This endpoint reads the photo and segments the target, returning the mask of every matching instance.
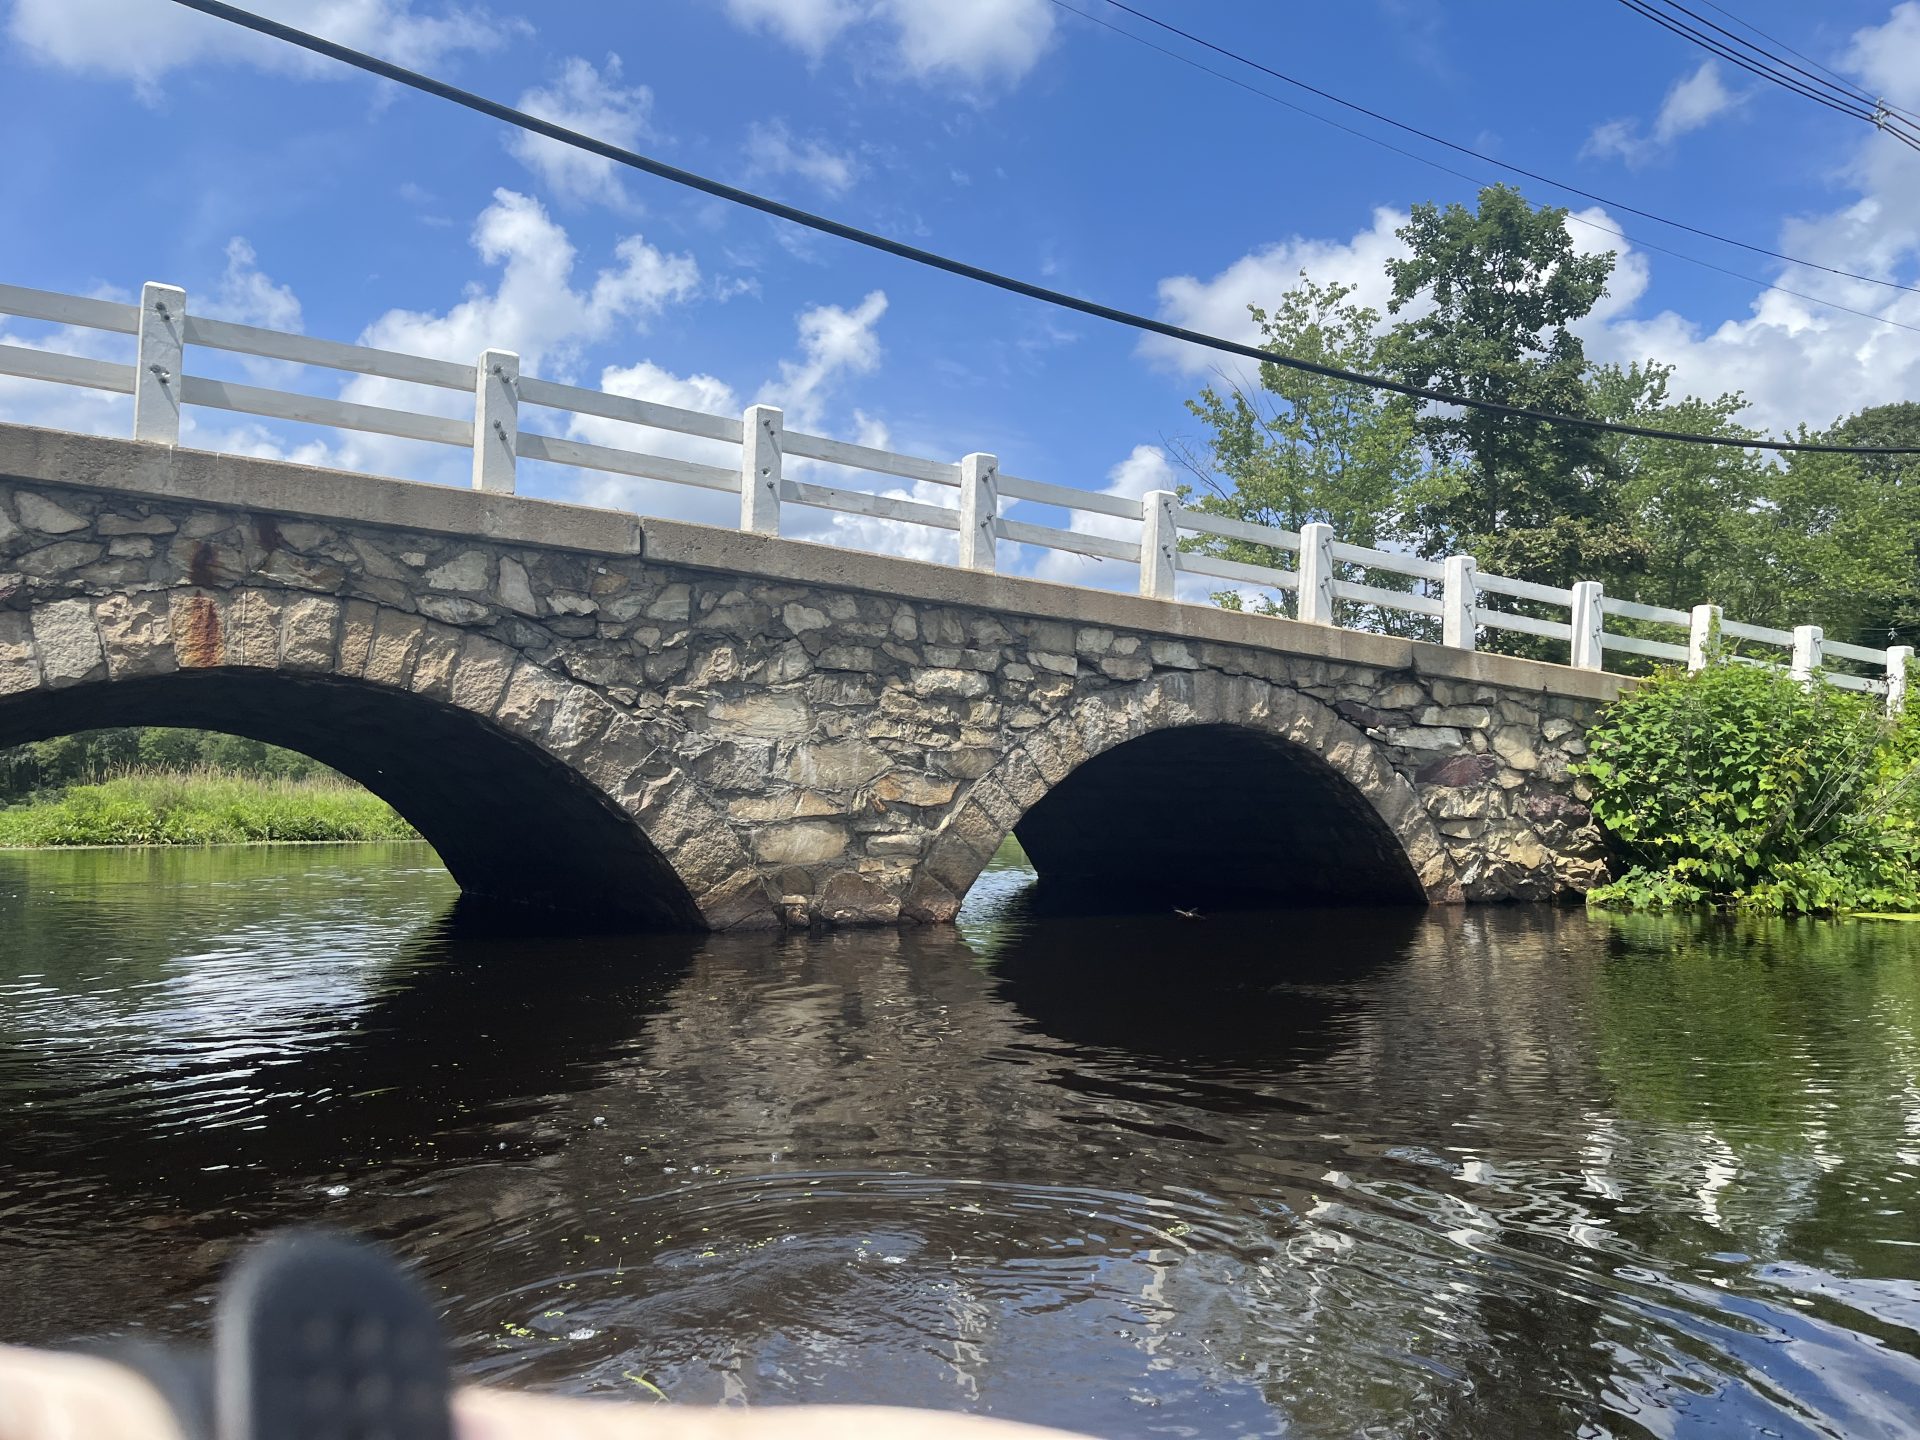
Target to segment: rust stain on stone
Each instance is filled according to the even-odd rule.
[[[189,596],[182,601],[173,623],[175,649],[179,665],[184,668],[208,668],[220,665],[224,657],[223,640],[217,606],[210,596]]]
[[[217,583],[216,554],[214,547],[205,539],[196,544],[189,560],[188,569],[188,581],[195,586],[210,587]]]
[[[269,554],[284,547],[285,541],[275,519],[269,516],[255,516],[252,521],[257,543]]]

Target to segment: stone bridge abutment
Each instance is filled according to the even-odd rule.
[[[1597,837],[1569,768],[1591,715],[1622,683],[1604,674],[1263,617],[965,571],[609,511],[0,425],[0,745],[102,725],[169,724],[228,730],[300,749],[367,784],[412,820],[471,892],[614,912],[654,925],[715,927],[944,921],[1007,834],[1021,837],[1047,885],[1100,887],[1152,902],[1493,900],[1578,894],[1603,874]]]

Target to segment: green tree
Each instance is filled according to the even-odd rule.
[[[1400,233],[1411,253],[1386,262],[1393,289],[1389,312],[1407,315],[1394,329],[1384,353],[1396,375],[1415,384],[1504,405],[1575,415],[1594,414],[1585,348],[1570,328],[1601,299],[1614,266],[1614,253],[1580,254],[1567,233],[1564,209],[1535,210],[1512,187],[1492,186],[1480,192],[1478,207],[1417,205]],[[1428,407],[1416,427],[1436,464],[1412,497],[1420,544],[1427,555],[1471,551],[1483,570],[1560,586],[1578,578],[1614,579],[1638,568],[1640,552],[1619,503],[1619,469],[1602,433],[1584,427],[1550,424],[1476,409]]]
[[[1901,583],[1886,602],[1862,621],[1860,643],[1920,643],[1920,455],[1860,456],[1854,462],[1881,505],[1897,510],[1912,540]],[[1870,407],[1836,423],[1826,434],[1833,443],[1862,447],[1885,446],[1920,447],[1920,402],[1909,401]]]
[[[1328,523],[1342,541],[1372,547],[1399,534],[1405,494],[1420,468],[1414,404],[1403,397],[1268,363],[1260,366],[1257,389],[1206,386],[1187,407],[1208,428],[1203,447],[1181,451],[1198,484],[1184,489],[1191,509],[1295,532],[1310,522]],[[1348,301],[1353,286],[1316,283],[1303,273],[1299,285],[1283,294],[1273,311],[1249,306],[1265,347],[1325,365],[1365,372],[1381,365],[1380,314]],[[1242,563],[1290,569],[1293,557],[1269,547],[1241,539],[1210,537],[1195,543],[1209,553]],[[1239,592],[1225,592],[1216,599],[1237,609]],[[1405,583],[1374,575],[1372,584]]]
[[[1640,557],[1638,572],[1619,581],[1621,594],[1642,602],[1684,608],[1703,602],[1719,603],[1731,617],[1752,618],[1754,592],[1767,582],[1751,562],[1755,508],[1767,490],[1767,467],[1756,452],[1606,433],[1600,439],[1619,478],[1619,503]],[[1747,403],[1736,391],[1710,401],[1691,396],[1674,399],[1669,386],[1674,368],[1651,360],[1643,364],[1597,366],[1591,374],[1592,412],[1607,420],[1695,434],[1750,438],[1756,433],[1737,422]]]

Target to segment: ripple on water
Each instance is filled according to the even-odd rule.
[[[476,1377],[641,1399],[842,1399],[966,1407],[1119,1435],[1920,1435],[1920,1247],[1914,1213],[1920,1098],[1920,937],[1842,927],[1616,922],[1560,911],[1072,919],[1050,916],[1016,869],[990,871],[955,933],[681,939],[505,934],[439,920],[452,890],[415,849],[0,859],[0,1215],[11,1283],[0,1340],[56,1340],[123,1327],[186,1334],[202,1324],[213,1275],[252,1232],[318,1218],[386,1238],[441,1293],[462,1367]]]

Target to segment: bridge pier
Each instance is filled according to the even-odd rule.
[[[618,910],[656,924],[732,927],[945,921],[1007,833],[1027,839],[1043,876],[1137,889],[1170,875],[1245,897],[1445,902],[1576,895],[1605,874],[1595,831],[1570,768],[1591,715],[1623,682],[1601,673],[1307,624],[854,553],[767,536],[255,460],[0,425],[0,744],[97,724],[194,724],[290,743],[364,781],[416,821],[465,885],[543,903]]]

